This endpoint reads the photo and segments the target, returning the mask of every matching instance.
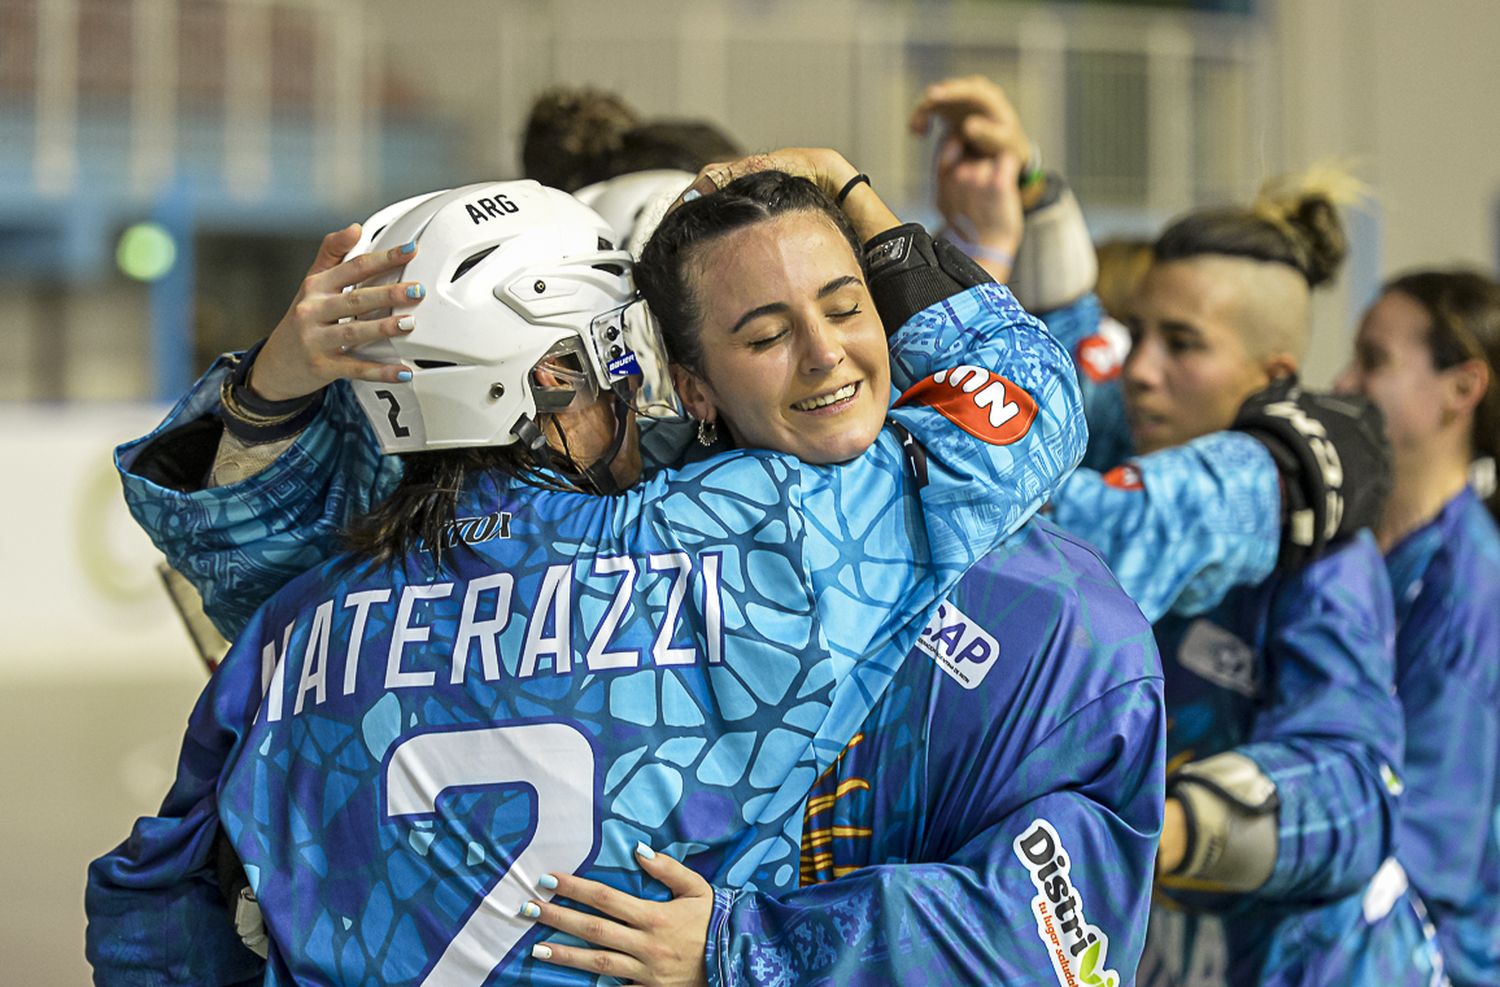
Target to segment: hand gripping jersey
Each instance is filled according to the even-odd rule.
[[[1132,983],[1144,936],[1163,795],[1164,731],[1160,668],[1148,625],[1094,553],[1045,522],[1033,522],[1014,546],[980,561],[946,600],[860,731],[808,796],[802,833],[801,884],[797,891],[722,891],[710,927],[708,974],[711,985],[1020,984],[1109,987]]]
[[[1395,598],[1397,685],[1407,724],[1405,790],[1401,802],[1397,855],[1435,920],[1448,974],[1460,986],[1500,983],[1500,533],[1478,497],[1468,488],[1448,503],[1433,521],[1404,538],[1385,556]]]
[[[1278,576],[1257,587],[1234,590],[1210,615],[1192,620],[1170,616],[1155,626],[1164,668],[1168,721],[1168,769],[1232,749],[1251,759],[1275,786],[1277,829],[1275,866],[1265,884],[1252,893],[1224,895],[1207,882],[1162,879],[1139,983],[1191,987],[1262,984],[1398,985],[1432,983],[1439,961],[1397,867],[1381,868],[1393,849],[1402,747],[1401,713],[1394,692],[1393,628],[1388,583],[1373,542],[1366,534],[1291,576]]]
[[[615,499],[542,491],[484,477],[464,492],[449,565],[435,573],[424,554],[395,567],[365,570],[339,559],[292,582],[249,622],[194,711],[176,782],[159,816],[139,821],[127,843],[90,867],[88,953],[102,982],[207,983],[252,975],[208,872],[211,844],[221,825],[244,864],[272,938],[268,983],[582,983],[587,977],[527,959],[533,927],[516,915],[543,871],[577,871],[639,894],[645,891],[630,851],[638,840],[668,849],[717,882],[782,891],[795,884],[803,797],[864,720],[932,613],[965,569],[1020,525],[1082,453],[1083,433],[1067,356],[1002,288],[984,285],[931,308],[891,337],[893,376],[908,392],[867,454],[841,467],[814,467],[771,452],[740,452],[659,476]]]

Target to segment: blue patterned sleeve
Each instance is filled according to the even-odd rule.
[[[1161,822],[1163,741],[1160,679],[1124,683],[1079,710],[1022,759],[1012,777],[974,790],[968,801],[951,798],[940,783],[928,805],[911,805],[908,813],[928,835],[917,852],[926,859],[863,866],[844,876],[777,895],[744,891],[720,898],[710,925],[708,974],[711,987],[816,983],[851,985],[918,983],[1079,983],[1113,987],[1132,982],[1144,942],[1154,856]],[[929,758],[930,773],[952,772],[953,750]],[[1018,805],[999,804],[1017,791],[1026,793]],[[873,836],[879,854],[880,826]]]
[[[399,462],[381,454],[349,389],[342,381],[331,386],[320,414],[284,453],[261,473],[237,483],[187,492],[158,483],[135,469],[149,446],[176,428],[217,413],[220,384],[233,367],[221,357],[152,433],[117,447],[115,459],[130,512],[171,564],[199,589],[207,614],[226,639],[233,640],[256,609],[290,579],[338,553],[338,535],[348,520],[366,511],[388,493],[399,476]]]
[[[1258,441],[1240,433],[1228,432],[1205,436],[1186,444],[1142,456],[1104,474],[1081,468],[1068,478],[1052,501],[1053,521],[1097,547],[1126,590],[1153,623],[1169,612],[1188,617],[1210,610],[1235,585],[1256,585],[1269,576],[1275,565],[1280,538],[1280,494],[1278,474],[1268,452]]]
[[[86,926],[85,951],[97,984],[124,987],[190,987],[205,984],[235,984],[254,977],[257,984],[265,963],[240,942],[215,876],[215,841],[220,829],[217,794],[220,774],[250,724],[260,700],[259,656],[247,653],[259,639],[257,622],[251,621],[243,641],[235,646],[201,695],[190,718],[173,785],[156,816],[140,818],[125,842],[90,865],[85,896]]]
[[[1256,897],[1287,901],[1323,901],[1356,891],[1368,881],[1393,848],[1404,736],[1401,711],[1394,689],[1393,619],[1388,578],[1372,539],[1367,534],[1305,568],[1278,586],[1268,623],[1271,633],[1264,646],[1273,682],[1268,704],[1256,718],[1249,743],[1236,749],[1253,760],[1275,784],[1279,800],[1277,857],[1272,875]]]
[[[1134,451],[1125,416],[1121,378],[1122,368],[1130,347],[1128,332],[1125,327],[1104,315],[1097,296],[1091,293],[1062,308],[1038,314],[1071,355],[1077,369],[1085,417],[1089,431],[1089,444],[1082,465],[1090,469],[1107,470],[1121,463]]]

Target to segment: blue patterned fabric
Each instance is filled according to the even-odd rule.
[[[439,573],[426,555],[367,571],[333,562],[294,580],[248,622],[193,713],[176,782],[159,815],[138,822],[129,840],[90,867],[88,953],[100,983],[212,983],[245,976],[245,951],[226,947],[224,908],[213,903],[210,844],[222,825],[250,876],[274,942],[266,983],[585,983],[589,978],[527,958],[537,932],[515,914],[545,870],[577,871],[637,894],[649,893],[630,853],[637,839],[677,854],[716,883],[781,892],[796,885],[803,799],[877,702],[938,604],[966,569],[1022,524],[1079,458],[1085,438],[1068,355],[1002,288],[987,284],[926,310],[891,337],[893,381],[938,393],[890,412],[925,453],[919,489],[898,433],[888,427],[864,457],[833,468],[807,465],[777,453],[738,452],[658,475],[616,499],[552,493],[481,477],[462,494],[460,515],[476,518],[474,544],[453,550]],[[312,544],[304,491],[264,489],[258,501],[215,490],[193,496],[223,512],[211,521],[286,544]],[[971,404],[991,422],[1024,394],[961,386],[984,376],[990,367],[1036,399],[1036,419],[1002,445],[949,422]],[[137,515],[185,560],[204,550],[234,582],[234,549],[162,518],[178,497],[136,499]]]
[[[1409,889],[1397,886],[1379,908],[1366,904],[1388,889],[1372,886],[1372,878],[1394,849],[1403,739],[1401,712],[1394,690],[1393,618],[1388,580],[1373,541],[1366,533],[1297,573],[1233,591],[1210,615],[1195,619],[1168,617],[1156,625],[1166,680],[1169,772],[1174,765],[1232,750],[1250,757],[1275,784],[1279,800],[1277,860],[1267,884],[1251,894],[1219,895],[1206,883],[1175,879],[1158,882],[1165,894],[1154,909],[1141,982],[1154,985],[1430,984],[1438,961]]]
[[[1280,536],[1280,481],[1272,458],[1261,442],[1239,432],[1220,432],[1134,459],[1104,474],[1081,467],[1066,480],[1052,501],[1052,517],[1065,529],[1078,534],[1101,552],[1131,597],[1152,621],[1170,613],[1192,617],[1215,607],[1233,587],[1258,585],[1271,574],[1277,559]]]
[[[1073,357],[1078,371],[1084,411],[1090,434],[1090,442],[1081,466],[1098,471],[1107,470],[1125,461],[1134,451],[1126,419],[1120,375],[1128,348],[1107,331],[1109,321],[1096,295],[1089,293],[1068,306],[1038,315]],[[1113,322],[1113,327],[1123,333],[1125,328]]]
[[[1500,984],[1500,531],[1474,492],[1465,488],[1430,522],[1395,545],[1385,557],[1395,595],[1397,683],[1407,725],[1405,791],[1401,804],[1397,855],[1434,918],[1450,977],[1462,986]]]
[[[1114,985],[1131,983],[1143,942],[1163,795],[1164,731],[1160,668],[1149,626],[1093,551],[1039,520],[1006,556],[991,555],[968,572],[934,619],[853,742],[809,794],[802,837],[801,888],[787,893],[741,891],[718,902],[708,963],[711,985],[1032,983]],[[1050,883],[1061,905],[1049,904],[1041,886]],[[1069,868],[1048,867],[1065,854]]]

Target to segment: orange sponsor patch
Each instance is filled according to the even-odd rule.
[[[1021,439],[1028,433],[1037,413],[1037,404],[1028,392],[1013,382],[984,368],[966,365],[938,372],[918,382],[905,392],[897,402],[897,406],[924,405],[932,408],[970,434],[990,444],[1005,445]]]
[[[1123,464],[1112,469],[1105,473],[1102,478],[1105,484],[1118,489],[1130,491],[1138,491],[1144,489],[1144,484],[1140,471],[1136,466],[1129,464]]]
[[[1075,361],[1079,367],[1092,382],[1099,384],[1107,383],[1119,377],[1122,369],[1122,362],[1116,349],[1104,336],[1095,334],[1085,338],[1076,346]]]

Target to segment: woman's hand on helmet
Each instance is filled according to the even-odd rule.
[[[697,196],[710,194],[743,176],[765,171],[780,171],[812,181],[830,196],[836,196],[858,172],[839,152],[830,148],[803,148],[794,147],[750,155],[735,161],[712,163],[703,168],[679,201],[689,201]]]
[[[706,165],[673,207],[719,190],[738,178],[763,171],[779,171],[810,180],[831,198],[844,197],[840,205],[862,242],[901,224],[899,219],[881,201],[868,180],[836,150],[829,148],[785,148],[774,151],[751,155],[733,162]],[[856,177],[861,177],[861,182],[851,184]]]
[[[374,312],[413,304],[422,297],[423,288],[412,281],[358,288],[350,287],[406,265],[415,253],[415,244],[407,244],[379,253],[341,260],[360,238],[359,223],[327,235],[288,310],[272,332],[251,370],[249,385],[256,394],[268,400],[287,400],[312,394],[337,379],[395,382],[406,369],[402,364],[389,364],[366,359],[355,353],[362,345],[409,332],[413,322],[409,316],[371,317]]]

